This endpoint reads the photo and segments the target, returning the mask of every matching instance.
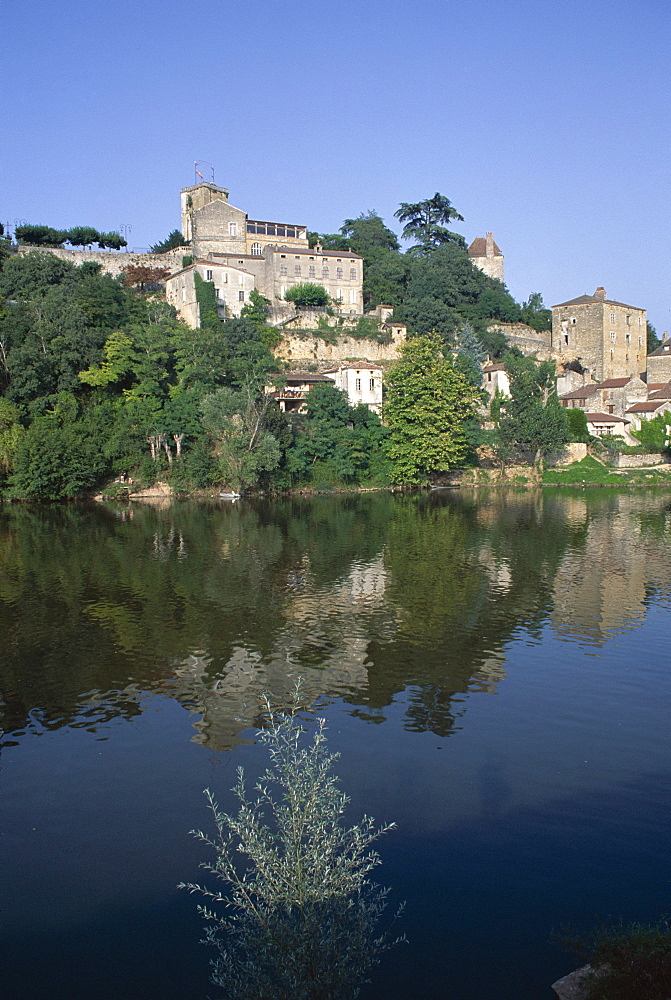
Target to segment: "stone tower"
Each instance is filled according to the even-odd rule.
[[[475,238],[468,249],[468,253],[474,265],[489,276],[504,283],[504,256],[494,240],[493,233],[488,232],[485,237]]]

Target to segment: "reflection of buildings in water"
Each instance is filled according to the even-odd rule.
[[[508,560],[497,555],[496,556],[489,545],[483,545],[480,549],[478,555],[478,562],[486,569],[490,582],[496,590],[503,592],[507,592],[510,588],[512,581],[512,572]]]
[[[496,684],[506,677],[506,671],[504,666],[506,659],[502,652],[490,656],[473,672],[469,686],[469,691],[475,691],[492,694],[497,692]]]
[[[343,696],[366,688],[368,683],[367,661],[370,629],[366,627],[366,612],[377,613],[383,620],[376,623],[375,635],[394,633],[394,625],[381,614],[386,575],[381,558],[371,562],[355,564],[346,578],[333,588],[310,593],[306,585],[309,574],[307,567],[292,570],[288,580],[290,597],[286,610],[287,622],[270,657],[263,658],[259,652],[240,646],[236,647],[222,670],[217,675],[212,674],[211,659],[205,652],[195,652],[175,670],[178,681],[176,695],[203,715],[194,727],[199,731],[194,740],[220,750],[240,743],[239,733],[255,725],[261,710],[263,696],[268,693],[272,705],[279,709],[289,707],[296,681],[301,678],[301,698],[308,706],[326,692],[333,696]]]
[[[555,596],[552,623],[558,635],[582,638],[601,644],[611,634],[635,629],[645,617],[647,592],[652,585],[668,591],[671,587],[671,542],[668,536],[650,535],[643,530],[641,516],[657,516],[668,503],[667,498],[657,498],[657,504],[650,498],[642,505],[640,496],[624,494],[616,496],[606,510],[591,513],[587,503],[583,501],[582,520],[585,530],[584,542],[580,548],[570,550],[563,559],[555,579]],[[573,502],[574,527],[578,520],[578,502]]]

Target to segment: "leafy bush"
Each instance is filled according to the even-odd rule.
[[[356,997],[371,968],[378,964],[381,954],[394,943],[386,933],[376,936],[378,921],[386,905],[387,891],[369,882],[368,874],[381,860],[370,844],[393,825],[377,828],[368,816],[349,829],[341,821],[348,800],[331,769],[338,755],[328,752],[322,719],[311,743],[303,747],[297,688],[290,714],[275,717],[266,701],[269,729],[258,734],[270,757],[270,766],[255,787],[255,797],[249,797],[241,768],[234,791],[240,806],[236,815],[221,813],[210,792],[206,792],[217,830],[214,840],[197,830],[193,834],[215,851],[215,863],[201,865],[224,883],[224,889],[213,891],[191,882],[180,886],[226,906],[225,917],[202,905],[198,910],[211,925],[206,930],[206,941],[218,949],[212,980],[230,996],[247,1000],[270,1000],[279,996],[299,1000],[345,1000]]]
[[[591,938],[585,942],[575,941],[570,943],[570,947],[586,957],[595,971],[587,976],[583,984],[585,1000],[667,1000],[671,995],[671,927],[668,920],[661,920],[657,924],[649,925],[633,923],[599,927]]]
[[[330,300],[328,293],[324,286],[308,282],[303,282],[295,285],[287,290],[284,297],[286,301],[294,302],[298,309],[306,309],[319,308],[327,306]]]
[[[587,426],[586,415],[584,410],[571,408],[566,410],[568,421],[570,440],[574,442],[588,442],[590,438],[589,432]]]

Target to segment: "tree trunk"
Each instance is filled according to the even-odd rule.
[[[182,444],[184,433],[174,434],[172,436],[175,442],[176,446],[176,455],[177,457],[181,456]]]

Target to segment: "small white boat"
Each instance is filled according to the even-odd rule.
[[[219,496],[222,499],[236,500],[236,499],[240,498],[241,494],[234,492],[220,492]]]

